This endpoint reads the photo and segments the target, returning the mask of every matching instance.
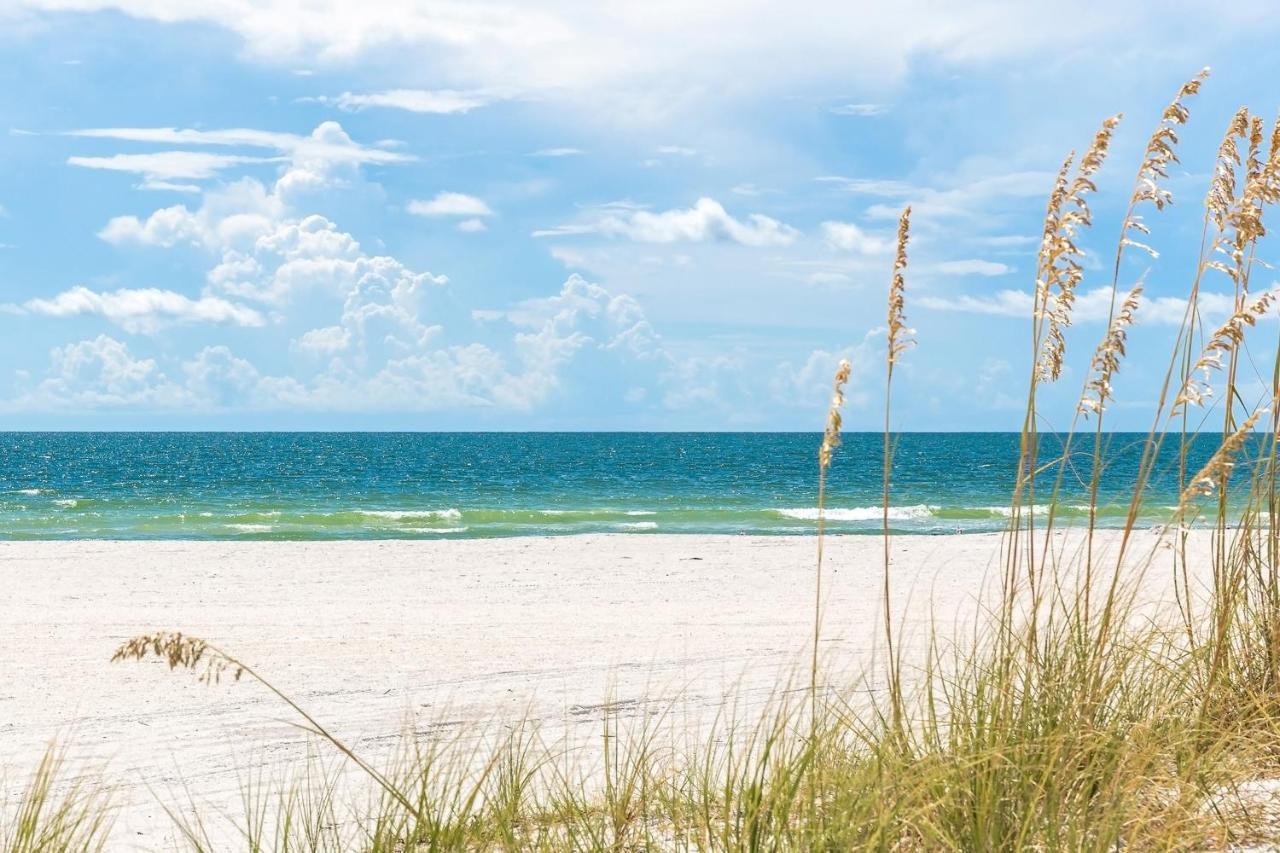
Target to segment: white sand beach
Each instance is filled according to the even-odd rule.
[[[805,674],[812,626],[815,541],[810,537],[600,535],[486,540],[321,542],[75,541],[0,544],[0,760],[6,780],[25,777],[54,738],[67,747],[73,767],[100,770],[119,786],[120,813],[112,849],[171,850],[174,830],[158,800],[205,802],[235,812],[242,782],[249,774],[287,772],[306,757],[308,741],[282,703],[253,683],[202,685],[188,672],[168,672],[161,662],[108,664],[112,651],[128,636],[164,628],[198,635],[240,657],[373,759],[384,757],[407,725],[420,732],[461,731],[489,720],[532,718],[554,731],[597,737],[605,702],[623,716],[670,708],[674,719],[707,720],[728,703],[747,714],[798,669]],[[893,539],[894,606],[908,635],[919,635],[934,615],[942,629],[966,620],[998,560],[998,535],[904,536]],[[880,623],[881,539],[852,536],[828,539],[824,652],[832,671],[856,673],[872,659]],[[1148,554],[1156,537],[1142,531],[1133,553]],[[1165,583],[1153,570],[1153,588]]]

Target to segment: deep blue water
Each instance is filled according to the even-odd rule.
[[[557,533],[618,532],[808,534],[815,528],[817,434],[633,433],[0,433],[0,538],[373,538],[506,536]],[[908,433],[897,437],[890,521],[895,530],[928,533],[999,530],[1006,522],[1017,457],[1017,434]],[[882,438],[879,434],[847,434],[829,477],[828,524],[836,532],[876,532],[880,525]],[[1107,467],[1102,478],[1100,524],[1120,524],[1130,496],[1143,435],[1114,434],[1104,437]],[[1176,499],[1176,437],[1168,442],[1156,479],[1144,497],[1143,522],[1160,523]],[[1084,436],[1060,496],[1058,513],[1067,524],[1083,520],[1091,444]],[[1197,468],[1215,447],[1208,438],[1192,448],[1191,463]]]

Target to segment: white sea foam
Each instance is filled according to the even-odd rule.
[[[272,525],[262,524],[226,524],[227,528],[246,533],[260,533],[269,532],[274,529]]]
[[[534,510],[537,514],[546,516],[579,515],[608,515],[621,514],[627,516],[639,517],[656,515],[656,511],[644,510],[630,510],[622,511],[614,509],[600,508],[585,508],[583,509],[544,509]]]
[[[69,498],[67,499],[57,499],[52,502],[57,506],[67,508],[75,508],[78,504],[78,500]]]
[[[629,523],[619,523],[614,526],[618,529],[627,530],[647,530],[656,529],[659,525],[655,522],[631,522]]]
[[[468,531],[470,527],[464,526],[458,527],[445,527],[441,528],[435,527],[406,527],[402,529],[408,532],[443,534],[462,533]]]
[[[47,493],[49,490],[37,488],[16,489],[14,493],[27,496],[35,496]]]
[[[1044,504],[1038,504],[1034,505],[1023,505],[1019,508],[1023,516],[1033,513],[1036,515],[1043,515],[1048,513],[1050,509],[1050,505]],[[1011,517],[1013,513],[1013,507],[1008,505],[1003,505],[999,506],[989,506],[980,508],[983,510],[997,516],[1007,517]]]
[[[357,510],[359,514],[364,516],[389,519],[394,520],[436,518],[447,520],[457,520],[461,519],[462,514],[458,509],[451,508],[442,510]]]
[[[829,521],[874,521],[883,519],[883,507],[857,507],[853,508],[828,508],[824,510],[824,518]],[[889,519],[899,521],[918,520],[932,517],[939,507],[921,504],[906,506],[890,506],[888,515]],[[818,516],[818,508],[794,508],[773,510],[784,517],[801,520],[816,520]]]

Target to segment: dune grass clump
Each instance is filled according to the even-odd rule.
[[[48,748],[30,778],[11,802],[0,801],[0,851],[7,853],[81,853],[105,850],[112,823],[111,790],[96,778],[79,778],[72,776],[67,765],[65,753],[55,744]],[[7,786],[0,786],[0,790],[7,792]]]
[[[605,713],[598,748],[571,753],[526,722],[457,741],[406,737],[397,760],[378,769],[243,661],[197,638],[161,632],[126,641],[114,659],[158,658],[213,682],[225,674],[260,684],[284,702],[337,761],[369,782],[365,798],[352,798],[337,772],[316,772],[289,786],[248,785],[238,831],[246,850],[370,851],[485,850],[1206,850],[1280,840],[1280,509],[1275,490],[1280,467],[1280,344],[1272,355],[1270,377],[1242,378],[1265,357],[1249,344],[1273,309],[1273,292],[1252,290],[1266,211],[1280,199],[1280,122],[1267,135],[1263,121],[1243,108],[1228,123],[1203,205],[1203,239],[1162,383],[1147,390],[1155,405],[1124,522],[1107,549],[1096,542],[1099,483],[1108,461],[1103,425],[1134,324],[1143,321],[1144,278],[1121,282],[1127,254],[1156,258],[1155,226],[1142,217],[1174,203],[1166,181],[1205,70],[1180,87],[1149,138],[1120,225],[1111,274],[1111,307],[1065,433],[1045,443],[1039,394],[1064,377],[1076,292],[1086,275],[1081,241],[1094,222],[1089,203],[1121,117],[1106,118],[1080,159],[1068,155],[1050,191],[1036,265],[1025,415],[1012,475],[1010,520],[1000,544],[996,595],[969,636],[933,632],[920,659],[909,659],[891,609],[893,432],[889,406],[896,368],[913,336],[906,324],[909,209],[902,213],[890,282],[885,347],[883,648],[861,683],[823,683],[818,651],[823,625],[824,508],[851,364],[840,362],[817,461],[818,529],[811,670],[807,690],[781,691],[764,713],[745,721],[726,713],[703,741],[681,742],[660,719]],[[1138,517],[1166,442],[1177,442],[1179,503],[1159,534],[1139,536]],[[1065,537],[1055,509],[1068,475],[1088,484],[1088,522]],[[1232,294],[1232,315],[1206,333],[1198,298],[1209,276]],[[27,826],[91,825],[47,816],[87,814],[74,797],[69,811],[28,810]],[[217,850],[199,816],[178,817],[192,849]],[[1165,572],[1172,599],[1149,601],[1147,578]],[[1193,444],[1215,441],[1206,463],[1191,466]],[[72,849],[10,841],[5,850]],[[1205,550],[1188,547],[1197,526],[1210,541]]]

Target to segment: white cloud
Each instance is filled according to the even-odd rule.
[[[323,355],[336,353],[347,349],[350,343],[351,335],[349,330],[339,326],[332,326],[314,329],[307,332],[294,342],[294,346],[298,349],[313,355]]]
[[[479,233],[487,230],[487,227],[482,219],[476,218],[463,219],[458,224],[457,229],[462,232],[467,233]]]
[[[164,327],[179,323],[207,322],[256,327],[264,325],[263,316],[254,309],[207,295],[194,300],[180,293],[153,288],[141,289],[121,289],[110,292],[97,292],[83,286],[77,286],[48,299],[36,298],[17,305],[5,306],[9,311],[60,318],[82,315],[97,315],[131,332],[152,333]]]
[[[884,329],[881,327],[868,331],[860,342],[832,350],[816,349],[798,366],[789,361],[779,363],[768,378],[768,387],[774,402],[789,406],[811,408],[820,418],[825,402],[830,399],[832,382],[840,359],[848,359],[852,366],[852,374],[846,387],[847,417],[856,408],[865,406],[869,398],[868,387],[872,379],[872,366],[880,364],[883,359],[877,348],[883,340]]]
[[[663,145],[657,147],[656,151],[660,154],[675,156],[691,157],[697,155],[697,150],[690,147],[675,145]]]
[[[115,216],[97,233],[100,239],[113,244],[136,244],[166,247],[189,243],[198,244],[206,237],[205,229],[185,206],[180,205],[155,211],[144,222],[133,216]]]
[[[912,303],[931,310],[963,312],[1030,318],[1034,302],[1028,292],[1013,290],[1002,290],[991,296],[974,296],[966,294],[944,297],[929,295],[918,296]]]
[[[245,128],[213,130],[166,128],[92,128],[68,131],[69,136],[153,144],[261,148],[274,150],[289,157],[294,163],[318,162],[328,164],[388,164],[409,162],[416,159],[409,155],[355,143],[337,122],[327,121],[320,124],[309,136]]]
[[[929,270],[947,275],[962,276],[976,275],[990,277],[1003,275],[1011,272],[1012,268],[1005,264],[978,259],[959,260],[939,262],[930,266]]]
[[[572,147],[554,147],[538,150],[531,153],[527,156],[556,158],[561,157],[577,156],[587,154],[584,150]]]
[[[941,6],[928,0],[911,0],[873,7],[825,0],[797,12],[793,6],[765,0],[710,0],[704,3],[590,4],[572,0],[517,5],[493,0],[459,3],[448,0],[313,0],[302,7],[291,0],[216,3],[145,0],[12,0],[8,8],[57,12],[108,10],[167,23],[198,22],[235,32],[252,58],[284,67],[346,67],[369,57],[402,73],[417,71],[467,87],[510,87],[525,91],[574,93],[623,90],[670,102],[672,93],[702,93],[706,99],[732,89],[790,91],[803,79],[857,80],[871,90],[902,78],[919,54],[944,67],[1042,55],[1047,48],[1062,52],[1084,44],[1102,51],[1127,44],[1124,35],[1142,29],[1156,43],[1174,26],[1194,32],[1214,24],[1228,32],[1265,16],[1266,6],[1247,3],[1229,15],[1185,3],[1163,19],[1139,4],[1109,4],[1094,0],[1068,6],[985,0]]]
[[[992,236],[970,238],[970,242],[995,248],[1015,248],[1035,245],[1040,242],[1040,237],[1029,235],[994,235]]]
[[[821,224],[823,238],[831,248],[867,255],[881,254],[889,251],[893,245],[885,238],[868,234],[855,224],[836,221],[828,221]]]
[[[474,196],[455,192],[441,192],[429,200],[411,200],[406,209],[412,214],[429,217],[445,216],[482,217],[493,216],[494,212],[484,201]]]
[[[897,220],[903,206],[910,204],[913,220],[969,217],[994,200],[1012,198],[1047,198],[1055,177],[1052,173],[1037,171],[1019,171],[960,181],[942,189],[894,180],[823,176],[816,180],[837,186],[850,193],[895,200],[891,203],[876,203],[867,208],[866,215],[874,219]]]
[[[185,244],[205,249],[218,260],[206,277],[211,293],[280,306],[304,292],[344,299],[366,285],[380,285],[404,294],[417,294],[431,286],[446,284],[447,277],[410,270],[391,256],[366,254],[357,240],[323,215],[291,215],[286,194],[297,191],[300,173],[307,181],[321,177],[307,170],[293,169],[284,174],[270,190],[251,178],[206,194],[202,206],[194,211],[181,204],[155,211],[145,221],[132,216],[114,217],[98,234],[112,244],[167,248]]]
[[[780,246],[792,244],[799,232],[790,226],[762,214],[750,214],[745,222],[731,216],[718,201],[703,197],[691,208],[681,208],[655,213],[643,210],[607,213],[593,221],[581,224],[569,224],[533,232],[533,236],[540,237],[595,233],[611,236],[619,236],[645,243],[699,242],[717,240],[733,242],[748,246]]]
[[[884,179],[854,178],[836,175],[824,175],[815,179],[816,181],[836,185],[848,192],[852,193],[889,198],[905,198],[925,190],[903,181]]]
[[[124,343],[106,335],[54,348],[50,353],[50,367],[45,378],[33,389],[18,396],[7,408],[38,410],[116,408],[120,407],[174,409],[184,407],[189,401],[183,389],[168,380],[153,359],[136,358]]]
[[[1029,292],[1014,290],[1001,290],[990,296],[976,296],[964,294],[950,297],[924,295],[916,297],[914,304],[932,310],[986,314],[1030,319],[1034,300]],[[1187,304],[1185,298],[1168,296],[1152,297],[1143,296],[1135,316],[1138,324],[1179,325],[1184,321]],[[1072,312],[1073,320],[1084,322],[1107,322],[1112,302],[1112,290],[1108,287],[1100,287],[1078,293]],[[1234,296],[1206,291],[1200,294],[1197,303],[1199,311],[1213,322],[1218,322],[1226,318],[1234,309]],[[1124,298],[1121,292],[1116,299]]]
[[[117,154],[109,156],[70,156],[67,161],[69,165],[85,168],[134,173],[145,176],[144,187],[151,189],[189,189],[190,185],[175,185],[167,183],[176,179],[202,180],[212,178],[224,170],[238,165],[277,162],[281,159],[187,151],[164,151],[144,154]]]
[[[346,111],[356,111],[368,108],[390,108],[425,114],[452,114],[465,113],[493,102],[498,97],[492,93],[475,91],[405,89],[393,89],[380,92],[358,94],[347,92],[331,97],[324,96],[299,99],[333,106]]]
[[[851,103],[832,107],[828,110],[833,114],[845,116],[872,117],[885,114],[889,109],[886,105],[871,103]]]

